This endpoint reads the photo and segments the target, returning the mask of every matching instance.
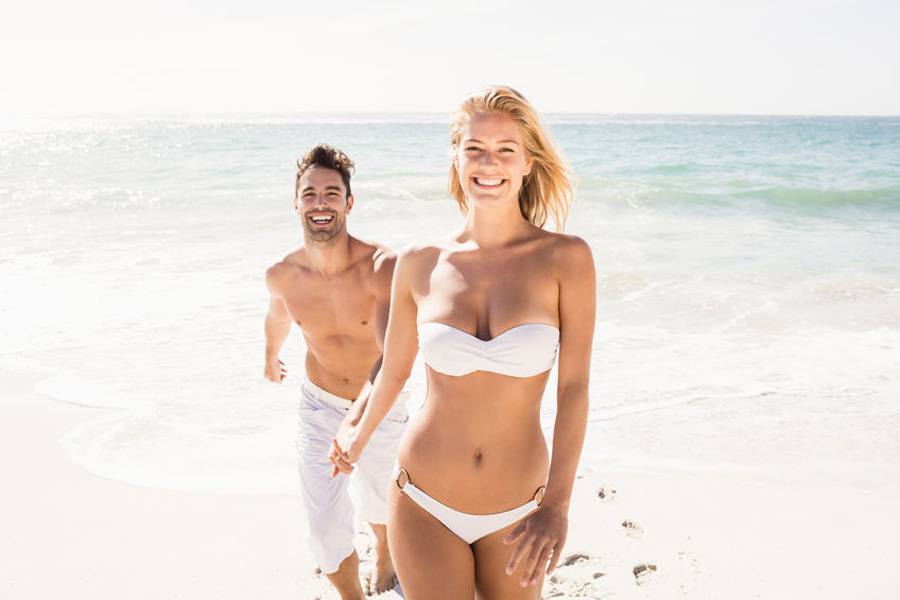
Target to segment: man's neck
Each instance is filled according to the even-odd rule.
[[[324,242],[306,239],[305,246],[311,269],[324,276],[330,276],[343,271],[347,269],[352,261],[351,245],[352,239],[345,230],[331,240]]]

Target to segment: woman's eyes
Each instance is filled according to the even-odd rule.
[[[479,151],[483,150],[479,147],[470,146],[463,149],[467,152],[472,151]],[[499,152],[514,153],[515,149],[507,147],[499,149]]]

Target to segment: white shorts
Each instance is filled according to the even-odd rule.
[[[309,540],[313,553],[323,573],[333,573],[354,550],[354,508],[350,496],[352,491],[360,521],[384,525],[387,519],[386,501],[398,445],[409,418],[406,403],[409,393],[404,391],[369,440],[352,475],[331,476],[333,465],[327,457],[332,438],[352,405],[352,401],[333,395],[307,380],[303,383],[299,410],[300,420],[297,444],[302,495],[309,525]]]

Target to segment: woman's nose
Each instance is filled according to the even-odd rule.
[[[496,163],[496,157],[494,153],[490,151],[484,151],[481,155],[481,164],[486,165],[491,165]]]

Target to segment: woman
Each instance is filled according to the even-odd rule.
[[[459,108],[451,133],[453,153],[449,188],[466,217],[462,231],[449,242],[413,248],[401,255],[396,266],[383,363],[361,420],[338,436],[330,455],[337,468],[349,473],[381,419],[386,415],[409,376],[420,346],[427,366],[428,396],[399,446],[396,484],[389,493],[388,542],[405,595],[412,600],[435,598],[539,598],[543,576],[555,567],[566,538],[568,508],[587,420],[589,366],[595,315],[595,274],[590,248],[579,238],[541,229],[549,215],[561,228],[572,194],[564,166],[527,101],[516,90],[496,85],[466,99]],[[540,401],[557,353],[559,359],[556,419],[551,462],[540,425]]]

